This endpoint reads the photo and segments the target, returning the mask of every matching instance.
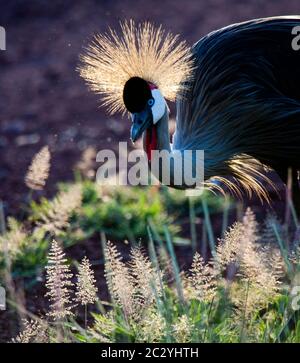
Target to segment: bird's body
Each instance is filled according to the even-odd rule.
[[[216,175],[225,175],[232,174],[228,161],[242,154],[246,154],[273,168],[282,176],[289,167],[300,168],[300,52],[293,49],[291,44],[294,37],[291,30],[300,24],[300,16],[260,19],[233,25],[213,32],[201,39],[193,46],[192,51],[197,68],[194,72],[194,81],[183,99],[177,102],[177,122],[173,148],[184,149],[188,148],[205,150],[205,174],[206,178]]]
[[[178,47],[173,48],[176,38],[169,37],[163,40],[161,29],[156,30],[147,24],[136,29],[132,23],[123,27],[123,37],[120,41],[114,32],[111,39],[106,36],[98,39],[98,44],[92,46],[89,53],[84,59],[85,65],[82,69],[82,75],[89,83],[94,90],[105,95],[106,102],[112,110],[121,110],[124,105],[133,116],[132,136],[134,140],[144,133],[144,148],[151,160],[151,151],[156,149],[169,151],[204,150],[204,176],[206,181],[215,176],[225,182],[227,176],[232,176],[234,181],[226,183],[233,189],[239,184],[249,191],[254,191],[261,196],[266,196],[265,190],[261,183],[261,164],[276,170],[284,180],[289,167],[300,169],[300,50],[295,50],[292,44],[295,34],[295,27],[300,27],[300,16],[259,19],[232,25],[213,32],[199,40],[190,50],[180,43]],[[168,109],[162,96],[172,99],[175,89],[177,93],[177,103],[176,130],[171,149],[168,129]],[[117,81],[113,78],[117,69],[120,75]],[[175,170],[170,170],[174,177]],[[170,186],[175,186],[171,179]],[[115,61],[115,69],[111,64]]]

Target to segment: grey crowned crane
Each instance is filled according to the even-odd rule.
[[[300,27],[300,16],[285,16],[253,20],[228,26],[206,35],[190,48],[176,37],[146,22],[137,26],[132,21],[122,24],[120,36],[113,30],[103,35],[98,35],[82,57],[81,74],[92,90],[102,95],[104,104],[112,112],[129,112],[132,116],[131,139],[134,141],[144,134],[144,148],[151,161],[151,150],[204,150],[204,178],[208,186],[219,186],[212,179],[221,181],[234,191],[245,189],[250,193],[254,192],[262,198],[269,198],[263,181],[272,182],[264,175],[263,168],[275,169],[285,183],[288,169],[300,170],[300,51],[291,46],[295,36],[295,27]],[[171,145],[168,126],[169,112],[166,100],[175,101],[177,106],[176,129]],[[174,186],[171,177],[170,186]]]

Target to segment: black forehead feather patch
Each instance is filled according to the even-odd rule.
[[[131,77],[125,84],[123,91],[123,99],[126,109],[131,113],[141,112],[145,107],[147,102],[152,96],[150,88],[148,82],[143,79],[139,77]]]

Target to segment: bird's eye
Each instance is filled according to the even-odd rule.
[[[148,101],[148,105],[151,107],[152,107],[154,103],[154,99],[152,98],[151,97]]]

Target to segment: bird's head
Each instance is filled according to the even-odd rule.
[[[107,107],[110,114],[120,112],[124,114],[129,113],[132,119],[131,136],[132,141],[136,140],[151,126],[156,124],[164,115],[167,107],[166,100],[174,101],[176,97],[180,96],[185,88],[185,82],[190,79],[193,68],[193,63],[190,49],[184,41],[179,41],[178,37],[166,32],[160,27],[156,28],[148,22],[136,25],[133,21],[121,23],[121,31],[118,35],[113,29],[108,33],[95,36],[93,43],[89,45],[85,53],[81,56],[82,64],[79,69],[81,76],[85,79],[92,90],[102,96],[103,105]]]
[[[123,92],[123,97],[124,105],[131,115],[132,120],[131,133],[131,140],[134,142],[142,135],[144,131],[156,124],[163,116],[166,110],[167,104],[161,92],[153,83],[145,81],[145,80],[136,76],[129,79],[125,84]]]

